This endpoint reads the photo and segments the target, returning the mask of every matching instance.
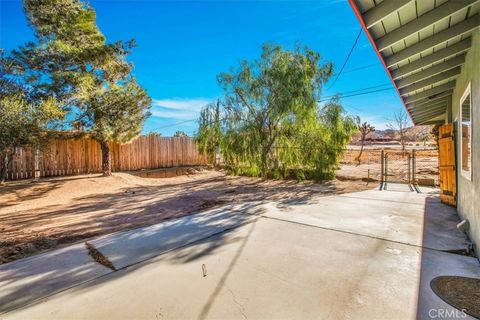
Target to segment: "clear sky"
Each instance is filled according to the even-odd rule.
[[[137,45],[129,59],[135,64],[134,73],[141,85],[145,87],[153,100],[152,115],[145,124],[144,132],[159,131],[165,136],[172,135],[177,129],[193,134],[197,127],[196,118],[201,107],[222,94],[216,80],[217,74],[237,65],[240,60],[258,58],[262,43],[275,43],[291,49],[298,43],[306,45],[321,53],[323,60],[334,62],[336,72],[340,69],[360,29],[360,25],[346,0],[278,1],[169,1],[151,0],[135,1],[91,0],[90,4],[97,11],[97,23],[108,41],[136,39]],[[368,121],[383,130],[395,111],[402,109],[402,104],[369,42],[363,31],[344,72],[332,87],[332,80],[323,91],[324,97],[379,85],[392,89],[370,94],[342,98],[341,101],[348,113],[360,115],[363,121]],[[0,0],[0,47],[10,50],[30,40],[34,40],[33,33],[27,24],[20,0]]]

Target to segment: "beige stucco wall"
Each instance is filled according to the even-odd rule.
[[[457,124],[456,144],[457,146],[457,207],[460,216],[469,220],[470,224],[470,230],[469,234],[471,239],[476,245],[476,252],[479,253],[480,249],[480,30],[477,28],[472,37],[472,45],[466,57],[466,62],[462,69],[461,75],[457,79],[452,99],[452,111],[453,119]],[[471,181],[461,175],[461,166],[459,162],[460,153],[460,135],[458,132],[458,126],[460,107],[460,100],[469,83],[471,83],[472,111],[472,177]]]

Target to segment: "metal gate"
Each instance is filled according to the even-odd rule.
[[[410,190],[420,192],[418,185],[430,187],[434,187],[438,185],[438,179],[442,182],[442,175],[439,176],[439,171],[442,172],[442,166],[439,167],[439,162],[438,151],[434,149],[429,149],[417,150],[413,149],[408,151],[382,150],[381,157],[381,179],[380,190],[385,190],[387,183],[396,183],[407,184],[410,188]]]
[[[386,151],[382,151],[381,160],[381,181],[380,190],[385,190],[387,183],[399,183],[408,184],[413,192],[416,189],[415,184],[416,161],[415,150],[411,151],[403,151],[390,150]]]

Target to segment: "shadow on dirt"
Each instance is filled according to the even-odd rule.
[[[111,235],[106,239],[99,238],[92,241],[96,248],[110,259],[118,271],[114,272],[93,261],[83,243],[79,243],[69,247],[5,264],[0,266],[0,285],[3,289],[0,293],[0,313],[38,302],[37,300],[65,290],[69,288],[83,284],[78,290],[85,290],[122,276],[157,261],[167,261],[173,264],[181,264],[196,260],[215,253],[228,243],[233,243],[243,240],[242,236],[235,235],[235,228],[255,221],[259,215],[263,213],[262,208],[253,204],[243,206],[240,211],[216,209],[204,213],[191,215],[169,221],[163,224],[150,226],[130,232],[123,232]],[[166,257],[161,254],[177,249]],[[116,254],[111,254],[112,249]]]
[[[298,183],[294,181],[271,181],[255,180],[245,183],[246,179],[241,177],[216,177],[173,184],[136,186],[124,188],[114,193],[95,194],[74,199],[70,205],[51,205],[0,216],[2,220],[0,246],[0,264],[28,256],[43,250],[89,238],[118,231],[151,225],[167,220],[231,203],[247,203],[255,201],[274,201],[280,206],[300,205],[314,202],[316,197],[325,195],[343,193],[343,189],[338,187],[334,182],[316,183]],[[67,179],[57,180],[38,182],[42,185],[41,192],[28,195],[28,199],[41,196],[56,188],[60,188]],[[23,197],[18,197],[17,201],[21,201]]]
[[[298,183],[294,181],[266,181],[232,177],[218,176],[178,183],[127,187],[113,193],[95,194],[77,198],[69,205],[53,205],[1,216],[3,227],[0,243],[0,261],[8,262],[61,245],[69,244],[105,234],[145,227],[141,232],[135,232],[136,239],[129,238],[130,234],[124,234],[125,239],[116,239],[125,244],[144,241],[158,241],[159,247],[155,254],[181,246],[170,258],[171,263],[185,263],[213,253],[225,243],[239,241],[228,230],[249,222],[253,215],[261,214],[260,202],[274,201],[280,206],[286,206],[313,203],[318,196],[347,192],[333,182],[319,183]],[[110,271],[94,262],[89,258],[83,242],[76,245],[0,265],[0,312],[29,303],[38,298],[90,280],[92,274],[100,276]],[[67,179],[37,182],[49,184],[34,196],[39,197],[56,188],[60,188]],[[157,239],[156,224],[167,220],[170,229],[161,240]],[[249,214],[215,209],[233,204],[246,206],[242,210]],[[122,268],[129,257],[120,254],[111,260],[116,268]],[[201,248],[190,246],[190,241],[207,238]],[[151,259],[151,251],[138,253],[139,260]],[[97,248],[104,254],[108,251],[108,243]],[[22,241],[9,241],[22,232]],[[192,213],[209,210],[208,214],[200,216]],[[212,230],[220,229],[225,232],[214,236]],[[61,255],[61,261],[55,261]]]

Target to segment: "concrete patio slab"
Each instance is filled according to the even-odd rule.
[[[456,225],[460,220],[454,208],[441,204],[437,196],[427,193],[388,191],[381,191],[375,189],[365,191],[321,198],[316,203],[292,205],[285,208],[275,209],[271,203],[264,216],[272,218],[296,222],[319,227],[354,233],[397,242],[439,250],[453,250],[466,248],[466,236],[456,229]]]
[[[0,315],[0,319],[90,319],[94,318],[137,319],[227,319],[329,318],[338,319],[417,319],[430,319],[432,309],[454,310],[431,291],[429,284],[434,277],[440,275],[457,275],[480,277],[480,266],[476,258],[446,253],[440,250],[464,248],[466,237],[455,228],[458,218],[454,210],[440,203],[437,197],[427,193],[370,190],[354,193],[313,199],[311,203],[290,201],[290,206],[276,203],[250,203],[243,207],[229,206],[147,227],[103,237],[90,241],[121,270],[114,272],[98,264],[101,271],[98,275],[88,270],[82,273],[93,278],[73,286],[50,283],[50,289],[63,292],[40,299],[41,293],[30,295],[30,305]],[[11,292],[2,299],[20,297],[19,293],[38,287],[43,291],[43,281],[56,271],[47,269],[36,274],[40,278],[0,278]],[[18,261],[18,265],[27,270],[36,267],[35,263],[21,265],[27,259]],[[4,277],[16,275],[11,269]],[[208,275],[203,275],[203,265]]]
[[[419,295],[418,302],[417,319],[427,319],[438,318],[438,310],[443,310],[454,311],[456,310],[439,298],[430,288],[430,283],[433,278],[444,275],[480,278],[480,266],[479,261],[475,258],[447,253],[437,252],[439,251],[425,249],[422,252],[420,271]],[[457,318],[465,319],[463,313],[457,313]],[[466,319],[475,319],[475,318],[467,316]]]
[[[112,271],[94,262],[88,254],[83,243],[79,243],[71,246],[8,263],[0,266],[0,313],[15,308],[20,307],[42,297],[48,296],[84,282],[93,279],[111,272]]]
[[[251,203],[230,205],[183,217],[183,218],[166,221],[162,223],[150,226],[103,236],[94,240],[90,241],[96,248],[112,262],[114,266],[118,269],[146,260],[164,252],[187,245],[191,243],[211,236],[217,233],[237,227],[243,224],[251,222],[258,215],[264,213],[264,209],[259,202],[253,202]]]
[[[408,192],[413,191],[412,188],[412,187],[405,183],[391,183],[387,182],[384,186],[385,190],[391,191],[404,192]]]
[[[250,221],[263,212],[257,203],[230,205],[168,221],[155,225],[123,232],[114,233],[89,241],[93,245],[112,262],[117,269],[134,264],[168,251],[208,237],[214,234],[233,228]],[[6,264],[0,266],[0,313],[29,304],[40,298],[54,294],[112,272],[113,271],[93,261],[83,242],[61,249],[55,250]]]
[[[278,220],[260,218],[256,221],[231,231],[165,254],[136,265],[108,275],[50,298],[44,302],[6,315],[4,319],[65,319],[73,317],[77,319],[107,318],[124,319],[279,319],[415,319],[417,315],[417,304],[422,305],[421,310],[430,310],[419,297],[428,296],[423,293],[428,287],[419,289],[422,273],[423,258],[431,259],[431,263],[453,260],[457,263],[452,270],[459,273],[470,265],[472,274],[479,276],[478,265],[475,271],[474,258],[457,260],[455,255],[435,252],[431,249],[426,255],[417,247],[341,232],[322,229]],[[437,299],[433,306],[443,308],[452,308]],[[206,265],[207,277],[202,275],[202,265]]]

